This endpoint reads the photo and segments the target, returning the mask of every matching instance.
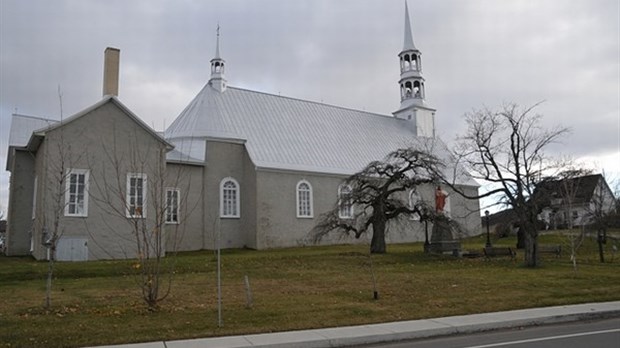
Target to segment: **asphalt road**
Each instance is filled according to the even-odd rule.
[[[521,328],[503,331],[496,331],[474,334],[453,336],[423,340],[390,343],[365,346],[369,348],[491,348],[499,347],[506,348],[620,348],[620,317],[598,321],[578,322],[544,326]]]

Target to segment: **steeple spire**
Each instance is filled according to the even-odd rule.
[[[401,101],[400,109],[393,113],[396,118],[403,118],[411,121],[417,135],[434,137],[434,116],[435,110],[427,106],[425,100],[425,80],[422,76],[422,68],[421,53],[414,45],[407,1],[405,1],[405,12],[404,41],[403,50],[398,54],[400,62],[400,77],[399,81]]]
[[[409,12],[407,3],[405,0],[405,26],[403,51],[412,50],[416,50],[416,49],[413,42],[411,26],[409,16]]]
[[[225,69],[225,60],[220,57],[220,47],[219,43],[220,33],[220,27],[218,22],[216,33],[216,48],[215,57],[210,61],[211,65],[211,76],[209,82],[211,86],[220,92],[224,92],[227,86],[227,82],[224,75]]]
[[[216,31],[216,48],[215,59],[221,59],[220,55],[219,44],[220,31],[220,27],[219,22]]]

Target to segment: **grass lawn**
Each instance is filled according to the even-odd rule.
[[[217,327],[216,264],[213,252],[189,252],[178,255],[172,293],[157,312],[149,312],[141,300],[132,271],[132,261],[107,261],[58,264],[52,300],[54,308],[48,313],[41,308],[44,300],[46,263],[24,258],[0,257],[0,347],[71,347],[278,331],[416,319],[554,305],[620,300],[620,255],[612,256],[612,241],[606,245],[607,263],[599,264],[596,243],[589,238],[578,253],[579,272],[574,273],[567,251],[559,258],[546,254],[539,269],[522,268],[522,253],[514,261],[507,257],[490,259],[461,259],[423,254],[423,244],[388,245],[388,254],[372,256],[380,299],[373,301],[373,286],[367,245],[283,249],[270,251],[228,250],[222,252],[223,312],[223,327]],[[250,279],[254,302],[252,309],[245,308],[244,275]],[[482,236],[465,241],[464,249],[480,250],[486,239]],[[540,236],[541,243],[561,243],[561,238],[553,235]],[[515,246],[514,237],[495,241],[494,245]]]

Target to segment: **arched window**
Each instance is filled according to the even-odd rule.
[[[413,85],[413,89],[414,97],[419,98],[421,98],[422,97],[421,86],[419,81],[415,81]]]
[[[413,88],[411,82],[409,81],[408,80],[405,84],[405,97],[411,97],[412,95]]]
[[[220,217],[225,218],[240,218],[240,191],[238,182],[234,179],[230,177],[223,179],[220,184]]]
[[[313,207],[312,188],[309,182],[303,180],[298,183],[296,189],[296,196],[297,218],[313,218]]]
[[[343,184],[339,186],[338,191],[339,218],[344,219],[349,219],[353,217],[353,207],[352,200],[351,196],[352,190],[350,185]]]
[[[421,199],[419,195],[415,190],[411,190],[409,194],[409,208],[412,209],[421,202]],[[415,213],[411,215],[411,220],[419,221],[421,218],[419,214]]]

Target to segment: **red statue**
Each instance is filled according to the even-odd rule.
[[[442,190],[440,186],[437,186],[437,189],[435,194],[436,212],[441,214],[444,210],[445,205],[446,201],[446,193]]]

